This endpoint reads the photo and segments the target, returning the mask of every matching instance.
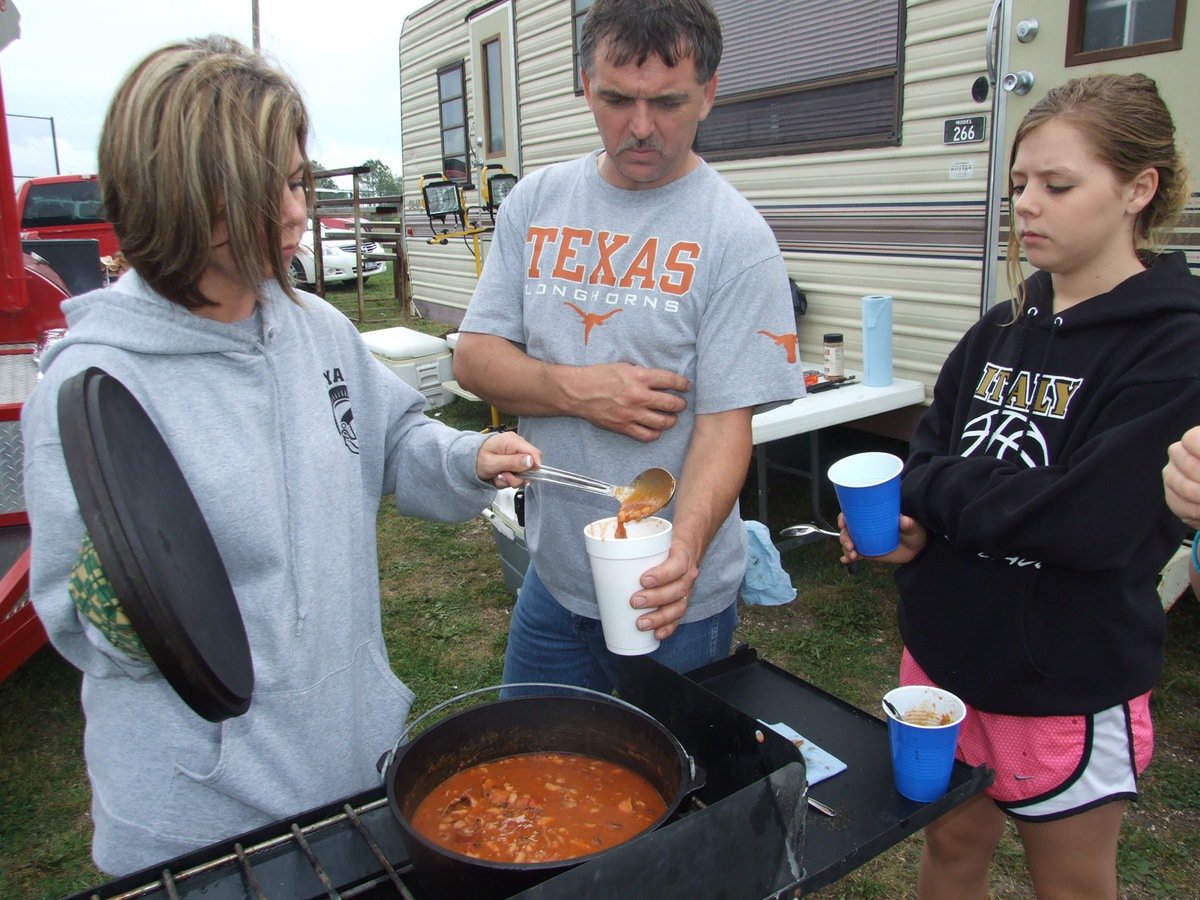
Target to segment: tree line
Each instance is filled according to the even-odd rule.
[[[402,179],[398,177],[387,164],[377,159],[368,159],[360,165],[369,168],[369,172],[359,176],[359,184],[360,194],[365,197],[402,195],[403,191]],[[342,189],[331,177],[317,179],[315,188]],[[311,160],[313,171],[322,171],[325,167],[315,160]]]

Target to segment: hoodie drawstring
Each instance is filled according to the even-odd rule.
[[[1000,402],[999,413],[1007,408],[1019,380],[1031,320],[1035,319],[1039,313],[1038,307],[1034,306],[1025,310],[1015,342],[1008,384]],[[1056,334],[1063,321],[1061,316],[1053,316],[1047,342],[1038,365],[1029,371],[1031,387],[1037,376],[1045,373]],[[997,415],[992,419],[981,447],[989,447],[993,436],[1002,416]],[[1028,432],[1028,418],[1024,428],[1016,435],[1013,443],[1016,448]]]

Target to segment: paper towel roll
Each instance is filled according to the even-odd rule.
[[[884,387],[892,384],[892,306],[893,298],[889,295],[869,295],[862,298],[864,377],[863,381],[866,386]]]

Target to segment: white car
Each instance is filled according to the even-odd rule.
[[[322,241],[323,269],[324,279],[327,284],[356,280],[356,258],[351,241],[349,252],[337,241]],[[305,232],[290,266],[293,283],[300,287],[309,288],[315,286],[317,278],[313,236],[311,232]],[[383,261],[363,259],[363,283],[366,284],[369,278],[386,272],[386,265]],[[368,250],[364,242],[364,253],[376,251]]]
[[[344,234],[345,232],[354,230],[354,220],[335,217],[322,217],[321,222],[321,233],[324,243],[334,244],[353,255],[355,251],[355,238]],[[361,253],[364,255],[390,252],[393,248],[383,246],[373,239],[367,231],[362,234]],[[381,260],[367,260],[364,269],[372,274],[381,274],[386,271],[386,264]],[[332,231],[344,232],[341,236],[329,236]],[[378,262],[378,270],[373,266]]]

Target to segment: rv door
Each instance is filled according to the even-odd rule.
[[[1012,295],[1004,276],[1004,258],[1009,229],[1008,194],[1008,152],[1015,130],[1025,113],[1055,85],[1096,72],[1129,73],[1140,72],[1154,78],[1174,118],[1178,147],[1191,158],[1184,160],[1193,173],[1200,163],[1200,115],[1190,94],[1200,39],[1200,15],[1184,16],[1186,0],[1064,0],[1050,4],[1040,0],[995,0],[988,35],[988,72],[993,81],[993,122],[991,142],[986,246],[993,251],[985,254],[981,312]],[[1186,249],[1193,271],[1200,271],[1200,248],[1185,245],[1182,226],[1168,243],[1168,249]],[[1194,220],[1200,211],[1197,195],[1193,195],[1185,220]]]
[[[512,0],[491,4],[469,18],[471,74],[469,99],[473,124],[470,139],[478,171],[470,173],[476,184],[483,186],[487,173],[482,167],[490,167],[489,171],[504,170],[519,177],[521,165],[518,134],[516,63]]]

